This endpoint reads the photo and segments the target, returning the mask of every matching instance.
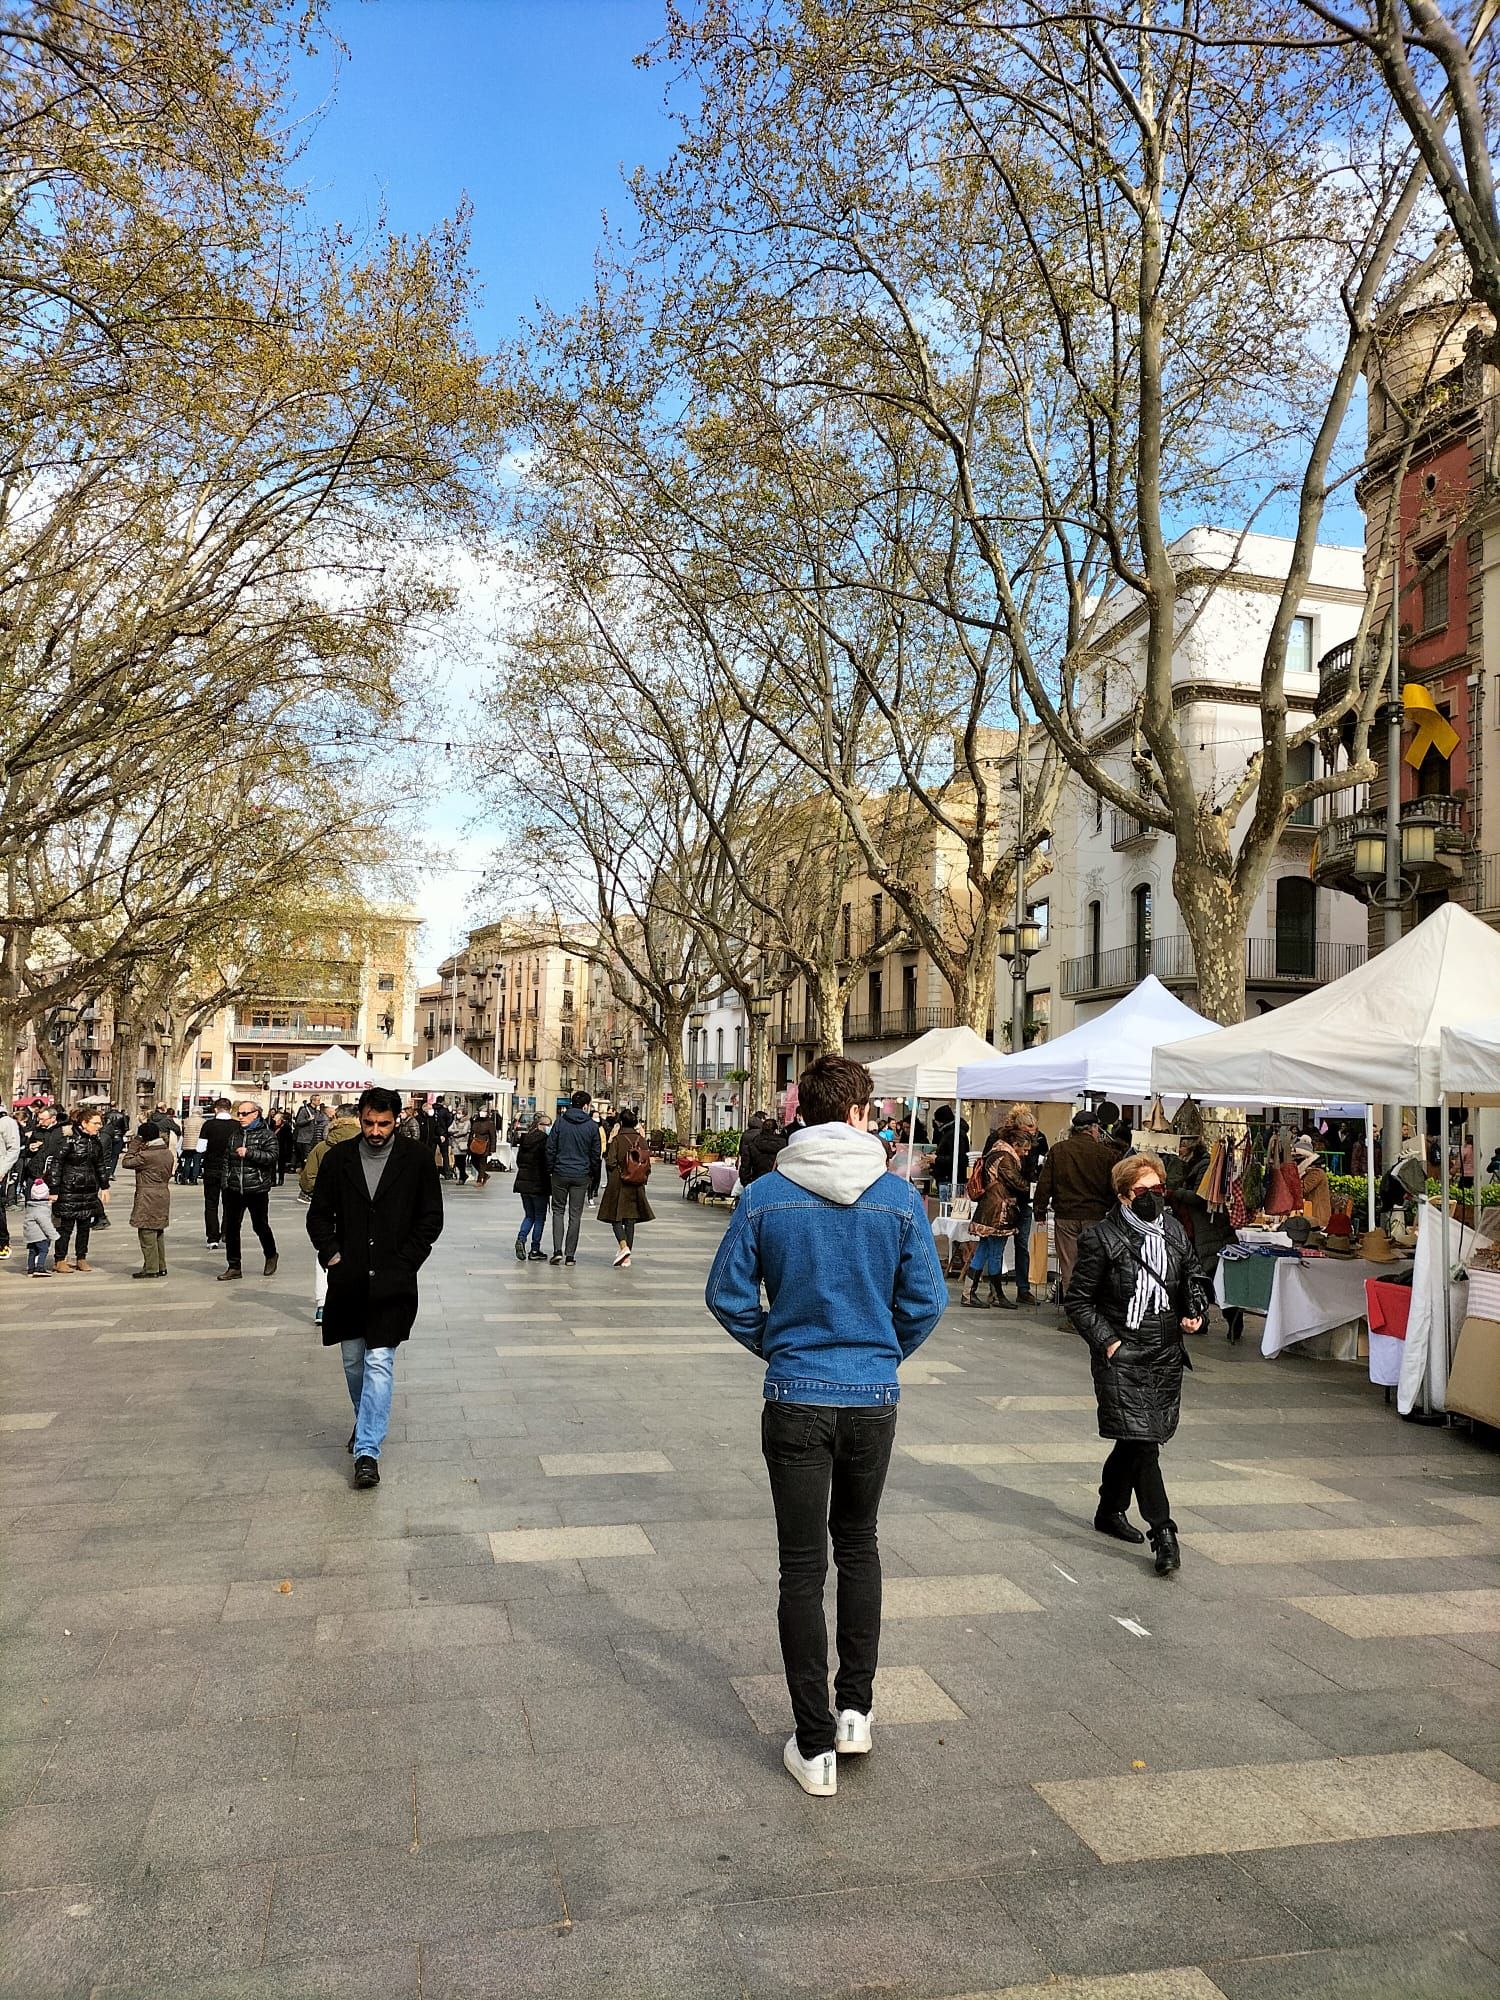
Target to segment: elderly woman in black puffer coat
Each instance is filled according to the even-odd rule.
[[[1115,1441],[1103,1470],[1094,1525],[1099,1532],[1138,1545],[1146,1539],[1126,1518],[1133,1492],[1148,1524],[1157,1573],[1167,1574],[1180,1568],[1180,1550],[1159,1463],[1159,1448],[1173,1437],[1179,1421],[1182,1375],[1188,1361],[1182,1334],[1200,1330],[1209,1301],[1209,1287],[1184,1230],[1167,1208],[1165,1176],[1158,1157],[1142,1152],[1118,1161],[1111,1175],[1118,1206],[1084,1233],[1064,1304],[1074,1328],[1089,1344],[1101,1436]]]

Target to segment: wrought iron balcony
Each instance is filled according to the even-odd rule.
[[[1062,960],[1061,985],[1065,997],[1078,998],[1125,992],[1150,973],[1171,987],[1196,984],[1196,966],[1190,937],[1180,934]],[[1366,947],[1361,944],[1343,944],[1291,938],[1259,937],[1246,940],[1246,978],[1251,987],[1313,987],[1329,983],[1365,961]]]

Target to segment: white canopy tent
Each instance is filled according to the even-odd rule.
[[[1500,991],[1500,934],[1455,904],[1447,904],[1389,948],[1336,981],[1267,1014],[1214,1033],[1157,1047],[1152,1066],[1152,1086],[1165,1095],[1193,1094],[1203,1100],[1312,1105],[1349,1101],[1437,1106],[1440,1095],[1440,1039],[1443,1026],[1460,1026],[1474,1016],[1476,1002]]]
[[[470,1096],[499,1097],[513,1095],[516,1081],[487,1071],[455,1044],[451,1044],[441,1053],[414,1069],[401,1079],[402,1087],[420,1093],[451,1093]]]
[[[1152,1067],[1153,1087],[1164,1094],[1191,1094],[1210,1101],[1233,1099],[1281,1103],[1327,1103],[1346,1098],[1445,1109],[1448,1085],[1442,1067],[1444,1029],[1462,1031],[1473,1015],[1476,998],[1500,992],[1500,935],[1458,905],[1446,904],[1391,947],[1331,984],[1268,1014],[1203,1036],[1157,1047]],[[1441,1142],[1443,1255],[1433,1261],[1432,1286],[1442,1297],[1429,1311],[1415,1287],[1397,1405],[1408,1415],[1425,1386],[1439,1409],[1451,1346],[1450,1290],[1441,1280],[1449,1267],[1448,1143],[1445,1115]],[[1440,1311],[1446,1338],[1440,1371],[1431,1332]]]
[[[1104,1092],[1141,1103],[1151,1096],[1151,1055],[1159,1044],[1214,1032],[1218,1025],[1180,1002],[1154,975],[1148,975],[1112,1008],[1055,1039],[1013,1054],[963,1063],[956,1082],[959,1098],[969,1100],[1007,1097],[1018,1100],[1051,1103],[1070,1102],[1088,1092]]]
[[[953,1101],[955,1110],[951,1182],[956,1190],[959,1184],[958,1139],[958,1073],[961,1065],[1000,1060],[1001,1052],[970,1027],[929,1030],[904,1047],[869,1065],[876,1095],[904,1098],[912,1105],[913,1128],[921,1100]],[[911,1155],[908,1147],[908,1174]]]
[[[272,1093],[312,1091],[333,1093],[341,1097],[355,1096],[371,1086],[396,1086],[402,1080],[377,1071],[335,1042],[320,1055],[310,1058],[294,1070],[272,1076],[269,1087]]]
[[[1439,1075],[1442,1094],[1449,1099],[1462,1099],[1472,1105],[1500,1106],[1500,1014],[1441,1029],[1440,1038]]]

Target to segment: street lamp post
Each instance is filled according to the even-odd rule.
[[[1031,959],[1039,951],[1041,943],[1040,926],[1030,919],[1019,921],[1001,926],[997,942],[999,954],[1009,963],[1013,982],[1012,997],[1011,1047],[1013,1054],[1024,1049],[1027,996],[1027,970]]]
[[[770,1094],[764,1080],[764,1070],[769,1028],[774,1003],[770,996],[757,989],[750,996],[747,1009],[750,1024],[749,1083],[750,1111],[766,1107]]]

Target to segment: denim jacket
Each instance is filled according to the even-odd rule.
[[[833,1407],[892,1404],[900,1400],[896,1369],[934,1329],[949,1300],[922,1199],[906,1180],[880,1169],[854,1200],[832,1199],[790,1179],[798,1150],[794,1144],[778,1159],[777,1168],[746,1187],[711,1268],[706,1290],[707,1307],[731,1335],[767,1363],[765,1398]]]

